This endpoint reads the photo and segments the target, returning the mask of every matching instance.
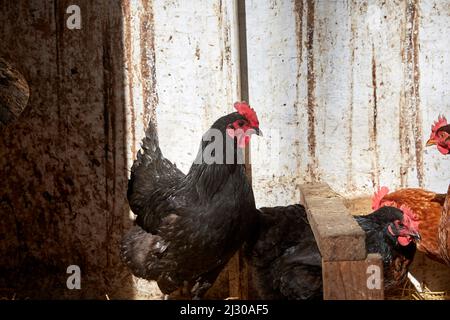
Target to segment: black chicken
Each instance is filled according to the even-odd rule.
[[[321,257],[310,226],[307,219],[305,208],[299,204],[285,207],[261,208],[259,216],[259,230],[258,235],[249,252],[249,261],[254,286],[257,292],[258,298],[265,299],[320,299],[322,295],[322,280]],[[408,216],[398,209],[391,207],[384,207],[368,215],[354,217],[366,234],[366,247],[368,253],[380,253],[383,257],[385,290],[392,289],[404,280],[415,253],[416,247],[414,240],[419,238],[415,224]]]
[[[248,252],[252,281],[257,292],[258,298],[270,300],[279,299],[307,299],[318,298],[322,295],[321,264],[321,256],[311,229],[307,219],[304,207],[300,205],[293,205],[285,207],[261,208],[259,216],[259,229],[257,240]]]
[[[132,166],[128,189],[128,201],[133,212],[137,215],[136,224],[122,239],[121,256],[134,274],[139,277],[157,281],[159,287],[163,293],[169,294],[180,288],[188,288],[194,299],[202,297],[211,286],[224,266],[245,241],[254,227],[257,215],[252,188],[245,174],[245,165],[243,159],[243,148],[249,143],[251,133],[259,134],[259,123],[255,112],[245,103],[235,103],[237,111],[218,119],[204,136],[197,158],[186,176],[163,156],[160,150],[154,126],[150,122],[141,150]]]

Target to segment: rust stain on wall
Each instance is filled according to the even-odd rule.
[[[230,24],[231,20],[225,7],[222,0],[218,1],[216,12],[218,21],[219,32],[220,38],[221,52],[220,71],[226,73],[223,78],[230,82],[233,76],[232,67],[232,51],[231,30],[231,26]],[[232,86],[226,86],[228,91],[227,94],[228,96],[232,96]],[[210,121],[213,119],[207,119]],[[240,92],[240,89],[237,91]]]
[[[409,153],[410,145],[408,137],[408,119],[404,116],[408,116],[407,111],[405,92],[404,88],[400,97],[399,107],[400,111],[399,121],[400,147],[400,152],[401,164],[399,169],[400,177],[400,183],[401,187],[406,187],[408,182],[407,175],[408,171],[409,157]]]
[[[134,158],[137,152],[136,143],[136,112],[134,104],[133,93],[133,83],[132,72],[133,68],[132,49],[132,40],[131,11],[130,4],[126,1],[122,3],[122,10],[124,18],[124,44],[126,63],[127,70],[129,70],[128,77],[128,92],[130,115],[130,131],[132,144],[131,147],[131,151]]]
[[[312,181],[317,180],[316,171],[317,166],[316,149],[315,117],[315,106],[316,108],[315,93],[316,83],[314,65],[314,35],[315,13],[315,0],[307,0],[307,42],[306,46],[307,52],[307,103],[308,125],[308,149],[311,161],[308,165],[308,171]]]
[[[372,167],[371,174],[373,187],[375,188],[379,186],[379,158],[378,154],[377,133],[378,106],[377,85],[377,67],[375,55],[375,47],[372,43],[372,54],[371,69],[372,79],[372,108],[371,113],[369,116],[369,123],[372,123],[369,127],[369,132],[370,146],[372,154]]]
[[[214,9],[217,19],[219,30],[222,30],[223,28],[223,21],[222,6],[223,8],[222,0],[219,0],[217,4],[214,5]],[[220,67],[220,71],[223,71],[224,65],[225,56],[224,58],[224,53],[221,49],[219,67]],[[222,42],[222,38],[220,38],[219,40],[221,44]],[[222,37],[222,33],[219,33],[221,37]]]
[[[421,113],[419,88],[420,84],[419,45],[419,25],[420,21],[419,10],[419,0],[408,0],[406,4],[405,13],[405,19],[402,34],[402,49],[401,53],[404,66],[404,86],[400,103],[400,147],[402,163],[400,170],[401,180],[401,186],[407,185],[407,174],[411,167],[415,166],[418,183],[422,187],[424,183],[423,150]],[[414,147],[414,154],[410,153]],[[415,163],[411,162],[415,157]]]
[[[422,130],[421,104],[420,101],[420,77],[419,54],[419,31],[420,27],[419,0],[415,0],[411,5],[411,10],[412,30],[411,39],[413,59],[412,58],[413,74],[413,80],[412,91],[413,102],[415,109],[415,123],[413,127],[415,146],[415,150],[417,174],[417,178],[420,186],[423,187],[424,181],[423,151]]]
[[[149,1],[142,1],[143,9],[140,18],[140,37],[141,59],[141,77],[143,89],[144,112],[143,113],[143,123],[147,126],[148,122],[151,121],[156,125],[156,107],[158,103],[158,98],[156,76],[155,38],[154,37],[154,25],[153,2]]]
[[[295,27],[296,40],[297,62],[296,87],[296,98],[294,106],[295,116],[298,125],[300,121],[299,109],[301,106],[300,96],[301,90],[300,86],[302,81],[301,80],[302,73],[301,70],[303,63],[303,13],[304,7],[303,0],[295,0],[294,5]],[[302,159],[299,157],[297,157],[297,170],[296,168],[297,175],[301,176],[301,163]],[[297,154],[301,154],[300,145],[300,139],[295,140]]]
[[[351,52],[350,71],[350,91],[348,115],[347,125],[348,127],[347,143],[348,147],[347,160],[347,186],[351,191],[353,188],[353,124],[354,102],[354,75],[355,53],[355,39],[357,36],[355,16],[354,10],[356,6],[355,7],[353,0],[348,3],[347,11],[351,18],[350,25],[350,37],[349,44]]]

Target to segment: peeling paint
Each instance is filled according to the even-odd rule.
[[[131,12],[129,4],[125,1],[122,6],[122,10],[124,15],[124,43],[127,71],[128,69],[130,73],[133,69],[133,62],[131,50],[132,50],[132,41]],[[129,115],[130,123],[130,129],[129,127],[131,138],[131,154],[135,157],[137,151],[136,122],[136,114],[135,110],[132,84],[132,80],[128,78],[127,91],[127,95],[128,93],[130,116]]]
[[[432,36],[437,33],[448,33],[450,14],[447,6],[435,0],[424,1],[416,0],[388,2],[382,0],[364,1],[292,0],[284,3],[249,1],[248,9],[253,13],[249,18],[249,50],[253,58],[250,62],[250,81],[253,103],[262,107],[264,119],[285,130],[281,133],[280,168],[271,168],[267,161],[258,159],[264,154],[254,153],[253,178],[257,202],[266,205],[281,205],[297,201],[298,194],[293,185],[319,179],[330,183],[333,189],[345,196],[352,197],[369,195],[377,185],[387,185],[391,188],[421,186],[438,192],[450,177],[439,154],[423,147],[430,125],[437,115],[450,109],[445,88],[448,87],[448,49],[450,42],[446,37]],[[298,128],[290,129],[291,123],[297,123]],[[271,111],[274,105],[279,106],[279,111]],[[280,181],[280,186],[271,180]]]
[[[402,50],[402,54],[404,66],[404,77],[405,81],[404,94],[401,101],[400,110],[402,116],[400,119],[401,137],[400,135],[402,161],[403,165],[401,169],[402,182],[402,186],[408,185],[408,172],[414,168],[419,186],[424,186],[423,143],[422,122],[419,91],[420,83],[419,48],[419,27],[420,23],[419,8],[419,0],[407,0],[405,10],[405,21],[403,35],[404,42]],[[413,165],[413,158],[415,161]]]
[[[141,60],[141,72],[143,99],[144,106],[143,107],[143,121],[145,128],[150,120],[156,124],[156,107],[158,103],[158,98],[156,76],[157,73],[156,64],[154,30],[154,19],[152,2],[142,1],[143,10],[141,11],[140,22],[140,38]],[[199,58],[199,52],[198,54],[198,60]]]
[[[414,0],[413,4],[407,4],[411,11],[411,20],[412,26],[411,33],[412,56],[412,61],[408,61],[413,64],[413,83],[412,87],[413,105],[415,109],[415,122],[413,128],[415,147],[415,151],[417,174],[418,183],[420,187],[424,187],[424,181],[423,146],[424,144],[423,140],[422,123],[420,93],[419,94],[420,86],[419,45],[419,29],[420,27],[419,0]]]
[[[379,168],[377,132],[378,106],[377,85],[378,87],[377,78],[377,65],[375,55],[375,48],[372,43],[372,66],[371,70],[372,80],[372,87],[373,91],[372,98],[372,109],[369,115],[369,123],[372,123],[369,127],[370,147],[372,155],[372,169],[371,171],[373,188],[376,189],[380,186],[379,175]]]
[[[300,95],[300,90],[302,79],[303,52],[303,21],[304,9],[303,0],[295,0],[294,4],[295,26],[296,39],[297,65],[297,70],[295,86],[296,88],[296,98],[294,104],[295,115],[295,119],[298,125],[300,124],[300,114],[299,110],[302,106],[302,103]],[[301,163],[302,159],[298,158],[296,161],[296,171],[298,175],[302,174],[301,169]],[[298,138],[294,143],[296,147],[297,154],[301,154],[300,142]]]

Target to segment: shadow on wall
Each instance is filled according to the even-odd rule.
[[[66,22],[70,15],[65,12],[72,3],[68,1],[27,1],[3,2],[0,19],[2,25],[0,55],[13,64],[22,72],[29,83],[31,95],[28,107],[18,121],[4,129],[0,135],[0,264],[0,287],[15,293],[17,298],[107,298],[133,298],[132,278],[119,259],[119,242],[123,233],[130,227],[126,190],[127,183],[126,108],[124,93],[124,71],[123,22],[121,2],[77,0],[82,14],[81,29],[68,29]],[[81,270],[81,290],[67,290],[67,267],[77,264]]]

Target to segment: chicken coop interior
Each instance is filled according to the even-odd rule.
[[[445,119],[450,113],[450,2],[438,0],[131,0],[20,0],[0,2],[0,214],[0,299],[131,299],[158,300],[186,293],[173,283],[194,281],[191,295],[205,299],[304,299],[450,300],[450,128]],[[234,188],[220,187],[209,204],[196,200],[213,191],[190,180],[203,135],[228,115],[257,131],[245,141],[245,163]],[[150,271],[132,267],[153,246],[151,259],[165,263]],[[228,123],[222,131],[240,153],[241,142]],[[80,287],[70,287],[71,265],[81,271]],[[178,233],[168,230],[189,213],[189,219]],[[258,232],[255,240],[242,238],[246,231]]]

